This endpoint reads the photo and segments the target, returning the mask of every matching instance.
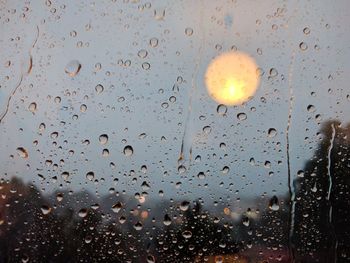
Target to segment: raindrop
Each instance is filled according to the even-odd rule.
[[[37,109],[37,104],[34,102],[30,103],[30,105],[28,106],[28,110],[34,114]]]
[[[204,179],[205,177],[205,176],[204,172],[199,172],[197,176],[199,179]]]
[[[310,34],[310,29],[307,27],[306,26],[303,30],[303,33],[306,35]]]
[[[268,131],[268,135],[270,138],[275,137],[277,133],[276,129],[272,128],[271,127]]]
[[[158,39],[156,38],[151,38],[149,42],[150,46],[153,47],[157,47],[158,45]]]
[[[99,136],[99,141],[101,145],[103,145],[107,144],[108,140],[108,135],[107,134],[103,134]]]
[[[188,36],[192,36],[193,32],[193,29],[191,28],[186,28],[185,30],[185,34]]]
[[[227,107],[225,105],[221,104],[217,106],[217,113],[220,115],[225,115],[227,112]]]
[[[44,215],[46,215],[50,213],[52,209],[48,206],[47,205],[43,205],[42,207],[41,205],[41,210]]]
[[[65,72],[71,77],[72,77],[76,76],[79,72],[81,68],[81,66],[80,62],[76,60],[73,60],[71,61],[67,64],[65,68]]]
[[[278,71],[274,68],[271,68],[269,72],[270,77],[276,77],[278,75]]]
[[[118,213],[121,209],[122,207],[122,203],[120,202],[118,202],[112,206],[112,210],[114,213]]]
[[[103,92],[104,91],[104,87],[100,84],[98,84],[95,88],[96,93],[99,94]]]
[[[165,9],[155,9],[154,12],[154,18],[157,20],[163,20],[165,16]]]
[[[250,224],[249,218],[245,216],[245,217],[242,218],[242,221],[243,225],[248,227]]]
[[[187,239],[190,239],[192,236],[192,232],[188,230],[185,230],[182,234],[183,237]]]
[[[54,102],[58,104],[61,102],[61,97],[57,96],[56,98],[55,96]]]
[[[63,200],[63,194],[62,193],[58,193],[56,196],[57,201],[60,202]]]
[[[58,132],[52,132],[50,135],[50,136],[52,139],[56,139],[58,136]]]
[[[80,209],[78,213],[79,217],[83,218],[87,216],[88,212],[88,210],[84,208],[83,208],[81,209]]]
[[[141,222],[139,221],[134,225],[134,229],[138,231],[142,230],[143,226]]]
[[[18,147],[17,149],[17,153],[20,157],[24,158],[28,158],[29,156],[29,155],[26,149],[22,147]]]
[[[126,147],[125,145],[123,152],[125,156],[129,157],[133,155],[133,150],[132,146],[128,145]]]
[[[203,127],[203,132],[206,134],[210,134],[211,132],[211,127],[210,126],[207,126]]]
[[[102,154],[103,157],[108,157],[109,155],[109,150],[107,149],[103,149]]]
[[[237,116],[238,120],[242,121],[247,119],[247,115],[244,113],[238,113]]]
[[[138,56],[141,58],[146,58],[148,54],[148,52],[144,49],[142,49],[138,51]]]
[[[91,181],[94,179],[94,172],[91,171],[86,174],[86,178]]]
[[[313,105],[308,105],[307,107],[307,111],[310,112],[315,112],[315,106]]]
[[[181,165],[178,167],[178,172],[181,173],[185,173],[187,169],[186,168],[185,166]]]
[[[172,222],[171,219],[168,214],[165,214],[163,222],[164,225],[167,226],[171,225]]]
[[[156,261],[154,256],[152,255],[148,255],[147,258],[147,263],[155,263]]]
[[[301,42],[299,45],[300,49],[303,51],[307,50],[308,47],[306,43],[305,42]]]
[[[67,181],[69,177],[69,173],[67,172],[62,172],[61,175],[64,180]]]
[[[280,207],[279,205],[279,201],[277,197],[275,196],[274,196],[270,199],[269,204],[269,209],[273,211],[278,211]]]
[[[87,108],[88,107],[84,104],[83,103],[80,107],[80,111],[84,113],[85,111],[86,113]]]
[[[142,68],[145,70],[149,70],[150,68],[150,64],[148,62],[144,62],[142,65]]]
[[[190,203],[188,201],[184,201],[182,202],[181,202],[180,206],[180,210],[183,211],[187,211],[189,207]]]
[[[224,166],[222,170],[222,173],[227,174],[230,170],[231,169],[227,166]]]

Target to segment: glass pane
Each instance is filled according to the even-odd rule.
[[[350,256],[349,104],[350,100],[349,77],[350,61],[349,2],[345,0],[331,1],[218,0],[160,1],[120,0],[80,1],[0,1],[0,60],[0,165],[0,262],[334,262],[349,262]]]

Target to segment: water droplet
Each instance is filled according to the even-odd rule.
[[[158,45],[158,39],[156,38],[151,38],[149,42],[150,46],[153,47],[157,47]]]
[[[58,136],[58,132],[52,132],[50,135],[50,136],[52,139],[56,139]]]
[[[315,112],[315,106],[310,104],[310,105],[307,106],[307,111],[310,112]]]
[[[149,70],[150,68],[150,64],[148,62],[144,62],[143,64],[142,62],[142,68],[145,70]]]
[[[238,120],[242,121],[247,119],[247,115],[244,113],[238,113],[237,116]]]
[[[69,177],[69,172],[62,172],[61,175],[64,180],[67,181]]]
[[[268,135],[270,138],[275,137],[277,133],[276,129],[272,128],[271,127],[268,131]]]
[[[278,71],[274,68],[271,68],[269,72],[270,77],[276,77],[278,75]]]
[[[77,60],[73,60],[71,61],[67,64],[65,68],[65,72],[71,77],[72,77],[76,76],[79,72],[81,68],[81,65],[79,61]]]
[[[193,32],[193,29],[191,28],[186,28],[185,30],[185,34],[188,36],[192,36]]]
[[[133,150],[132,146],[128,145],[126,147],[125,145],[123,152],[125,156],[129,157],[133,155]]]
[[[154,256],[152,255],[148,255],[147,258],[147,263],[155,263],[156,261]]]
[[[306,35],[310,34],[310,29],[307,27],[306,26],[303,30],[303,33]]]
[[[142,230],[143,226],[141,222],[139,221],[134,225],[134,229],[138,231]]]
[[[248,227],[250,225],[250,221],[248,217],[246,217],[246,216],[242,218],[242,221],[243,225]]]
[[[224,174],[227,174],[230,170],[231,169],[227,166],[224,166],[222,170],[223,175]]]
[[[91,171],[86,174],[86,178],[91,181],[94,179],[94,172]]]
[[[308,47],[306,43],[305,42],[301,42],[299,45],[299,46],[302,51],[306,51]]]
[[[203,127],[203,132],[206,134],[210,134],[211,132],[211,127],[210,126],[207,126]]]
[[[185,173],[187,169],[186,168],[185,166],[181,165],[178,167],[178,172],[181,173]]]
[[[163,20],[165,16],[165,9],[155,9],[154,12],[154,18],[157,20]]]
[[[148,52],[144,49],[142,49],[138,51],[138,56],[143,59],[144,58],[146,58],[148,54]]]
[[[188,230],[185,230],[182,234],[183,237],[187,239],[190,239],[192,236],[192,232]]]
[[[22,147],[18,147],[17,150],[17,154],[21,157],[25,159],[29,157],[28,151]]]
[[[217,113],[220,115],[225,115],[227,112],[227,107],[225,105],[221,104],[217,106]]]
[[[80,107],[80,111],[84,113],[85,111],[86,113],[87,108],[88,107],[84,104],[83,103]]]
[[[57,201],[60,202],[63,200],[63,194],[62,193],[58,193],[56,196]]]
[[[37,109],[37,104],[34,102],[30,103],[30,105],[28,106],[28,110],[34,114]]]
[[[99,141],[101,145],[103,145],[107,144],[108,140],[108,135],[107,134],[103,134],[99,136]]]
[[[95,88],[96,93],[99,94],[103,92],[104,91],[104,87],[100,84],[98,84]]]
[[[41,210],[44,215],[46,215],[50,213],[52,209],[48,206],[47,205],[43,205],[42,207],[41,205]]]
[[[204,179],[205,177],[205,176],[204,172],[199,172],[197,176],[199,179]]]
[[[121,208],[122,210],[123,204],[120,202],[115,203],[112,207],[112,209],[114,213],[118,213],[120,210]]]
[[[180,206],[180,210],[183,211],[187,211],[189,207],[190,203],[188,201],[184,201],[182,202],[181,202]]]
[[[88,210],[84,208],[83,208],[81,209],[80,209],[78,213],[79,217],[83,218],[87,216],[88,212]]]
[[[274,196],[270,199],[269,204],[269,206],[270,210],[274,211],[278,211],[280,207],[279,205],[279,201],[277,197],[275,196]]]
[[[167,226],[171,225],[172,222],[171,219],[168,214],[165,214],[163,222],[164,225]]]

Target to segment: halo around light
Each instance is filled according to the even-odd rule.
[[[258,68],[253,58],[242,52],[227,52],[216,57],[208,66],[205,76],[205,81],[208,93],[212,99],[221,104],[224,104],[230,106],[239,105],[247,101],[253,97],[258,87],[260,79],[259,76]]]

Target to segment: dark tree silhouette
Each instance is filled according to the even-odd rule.
[[[322,126],[321,133],[323,137],[316,150],[314,156],[305,166],[305,170],[299,172],[300,178],[295,181],[296,194],[295,201],[295,214],[294,227],[295,233],[293,239],[296,249],[295,253],[297,262],[343,262],[350,262],[350,169],[350,152],[349,145],[350,125],[343,127],[339,121],[328,121]]]

